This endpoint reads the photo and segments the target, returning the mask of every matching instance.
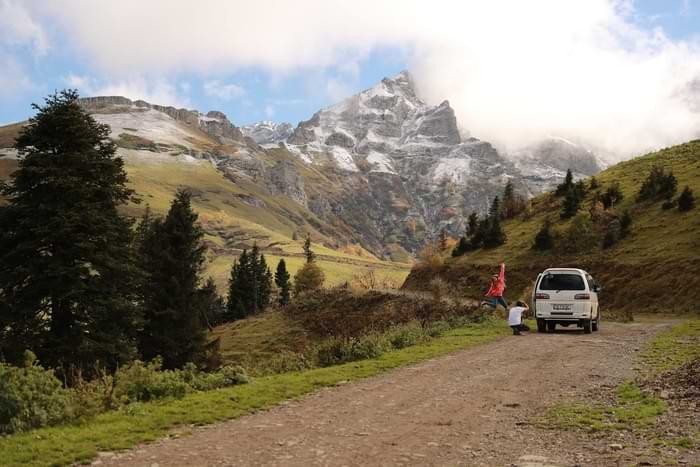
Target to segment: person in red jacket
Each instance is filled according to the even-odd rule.
[[[489,289],[485,296],[489,298],[480,304],[482,305],[487,304],[495,309],[500,303],[507,311],[508,305],[506,301],[503,297],[506,285],[505,284],[505,263],[500,263],[500,273],[492,276],[491,283]]]

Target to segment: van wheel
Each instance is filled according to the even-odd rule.
[[[590,334],[592,330],[592,321],[589,319],[583,321],[583,329],[585,334]]]
[[[546,331],[546,327],[545,320],[541,318],[539,318],[535,321],[537,321],[537,329],[538,333],[543,333]]]
[[[546,325],[547,332],[551,332],[550,333],[555,331],[556,323],[554,322],[548,321],[547,320]]]
[[[592,324],[592,331],[596,332],[599,330],[599,326],[600,316],[598,316],[594,322]]]

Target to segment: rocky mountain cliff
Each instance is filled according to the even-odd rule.
[[[454,112],[447,101],[432,107],[419,98],[409,73],[403,72],[393,78],[385,78],[375,86],[321,111],[297,126],[265,122],[238,129],[222,112],[212,111],[205,114],[196,111],[156,105],[119,97],[98,97],[81,99],[81,104],[101,122],[111,125],[113,139],[133,172],[129,174],[141,190],[165,190],[154,174],[164,172],[158,165],[176,163],[188,166],[184,184],[195,192],[212,212],[228,212],[238,225],[246,224],[246,234],[233,241],[223,239],[224,249],[254,241],[272,244],[277,234],[290,239],[294,233],[311,232],[316,239],[335,249],[356,243],[382,257],[417,251],[428,240],[434,238],[443,227],[456,236],[461,234],[470,211],[484,212],[509,179],[523,195],[529,195],[560,181],[567,166],[584,176],[597,171],[588,152],[576,152],[568,145],[555,140],[528,149],[513,159],[502,156],[490,143],[461,135]],[[204,185],[204,173],[213,167],[227,183],[216,182],[216,189]],[[225,227],[211,222],[209,229],[218,236]],[[0,150],[0,157],[12,158],[12,151]]]

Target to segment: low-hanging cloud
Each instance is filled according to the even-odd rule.
[[[389,1],[268,0],[264,2],[158,0],[107,2],[66,0],[52,8],[42,1],[30,5],[34,16],[59,23],[76,51],[87,54],[98,68],[111,75],[135,73],[154,77],[186,71],[215,76],[251,66],[277,75],[330,67],[351,69],[374,49],[393,48],[407,54],[422,95],[431,102],[450,99],[461,125],[473,135],[512,149],[551,134],[581,141],[607,154],[626,157],[647,150],[680,142],[700,136],[700,47],[697,41],[672,40],[660,29],[637,26],[633,0],[541,0]]]

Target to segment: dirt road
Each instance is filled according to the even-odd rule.
[[[104,454],[97,462],[102,465],[139,466],[222,465],[334,466],[403,465],[477,466],[618,465],[619,454],[609,453],[608,444],[577,443],[573,434],[548,432],[531,427],[527,421],[555,402],[580,397],[597,388],[613,386],[632,376],[635,356],[646,339],[669,323],[657,321],[643,324],[605,323],[600,332],[589,335],[564,330],[555,334],[531,334],[520,337],[514,336],[362,381],[323,390],[296,401],[232,421],[193,430],[193,435],[167,439],[116,455]]]

